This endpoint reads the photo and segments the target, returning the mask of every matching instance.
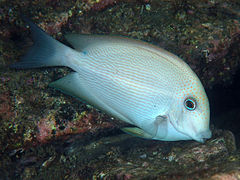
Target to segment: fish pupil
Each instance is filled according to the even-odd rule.
[[[193,99],[189,98],[187,98],[184,103],[185,108],[191,111],[195,109],[196,107],[196,103]]]

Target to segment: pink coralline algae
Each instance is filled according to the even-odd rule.
[[[54,121],[50,121],[47,119],[41,119],[38,123],[37,125],[38,129],[37,137],[36,135],[38,141],[44,143],[42,142],[46,142],[51,138],[52,134],[53,127],[55,127],[55,123]]]
[[[54,21],[50,22],[47,22],[39,24],[39,26],[45,30],[48,34],[52,35],[56,34],[60,32],[63,25],[65,25],[68,21],[69,17],[70,17],[68,13],[64,13],[60,14],[60,16],[56,17],[55,17]]]
[[[64,128],[60,128],[62,124],[60,125],[56,123],[55,115],[50,113],[47,117],[43,118],[37,123],[37,127],[38,131],[36,135],[36,138],[38,142],[43,143],[43,144],[52,140],[55,138],[68,139],[69,135],[77,134],[81,134],[89,131],[93,132],[101,129],[113,127],[114,126],[110,123],[106,122],[100,124],[101,120],[100,121],[96,116],[96,114],[92,113],[87,114],[72,121],[66,121],[64,124]]]
[[[97,0],[94,2],[93,2],[90,0],[86,0],[86,3],[89,4],[90,4],[92,10],[97,11],[103,10],[103,9],[107,7],[118,3],[119,2],[135,2],[148,3],[151,1],[149,0],[137,0],[139,1],[133,0]]]
[[[14,113],[12,109],[12,103],[10,98],[10,94],[7,92],[3,93],[0,96],[0,103],[1,101],[0,108],[0,120],[1,118],[4,119],[11,119],[14,115]]]
[[[120,1],[122,0],[84,0],[84,2],[88,7],[90,9],[94,11],[98,11],[102,10],[107,7],[115,4]]]
[[[110,5],[112,5],[116,3],[118,1],[114,0],[100,0],[100,1],[93,4],[92,9],[97,11],[100,10],[101,10]]]
[[[221,41],[218,39],[217,39],[210,41],[210,45],[211,43],[213,46],[213,48],[209,48],[209,54],[208,59],[210,62],[215,60],[224,58],[229,52],[231,50],[231,46],[236,45],[234,44],[239,44],[240,36],[240,32],[239,25],[240,25],[238,21],[234,21],[234,22],[236,25],[236,27],[231,30],[230,34],[230,38],[226,38]]]

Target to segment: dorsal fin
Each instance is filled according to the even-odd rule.
[[[125,36],[103,35],[93,35],[75,34],[69,34],[65,36],[65,37],[70,44],[78,51],[81,51],[91,46],[100,44],[114,43],[118,44],[122,42],[126,42],[135,44],[139,40],[136,40],[124,37]]]

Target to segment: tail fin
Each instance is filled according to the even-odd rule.
[[[30,28],[32,32],[32,36],[34,43],[34,45],[33,45],[25,56],[21,58],[21,61],[11,65],[10,67],[12,68],[21,69],[32,68],[36,68],[50,66],[64,66],[64,52],[70,47],[68,47],[54,39],[48,35],[41,29],[36,25],[29,20],[25,18],[24,19],[30,27]]]

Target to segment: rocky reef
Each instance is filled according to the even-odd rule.
[[[119,128],[125,125],[91,106],[48,87],[49,83],[64,76],[71,71],[66,68],[50,68],[19,71],[9,69],[9,65],[17,61],[27,50],[32,44],[30,33],[28,28],[22,19],[23,15],[31,19],[53,37],[67,44],[64,35],[68,33],[101,34],[121,35],[143,40],[152,43],[168,50],[184,59],[198,75],[207,90],[211,90],[217,83],[227,87],[232,81],[234,74],[238,71],[240,60],[240,5],[238,0],[227,1],[187,0],[165,0],[161,1],[155,0],[85,0],[81,1],[61,0],[8,1],[2,0],[0,4],[0,124],[0,177],[6,179],[132,179],[205,179],[237,178],[240,173],[239,169],[240,155],[234,139],[240,140],[229,131],[217,129],[217,124],[211,125],[215,136],[202,145],[193,141],[179,142],[172,142],[150,141],[133,137],[122,133]],[[232,115],[232,110],[227,116],[214,117],[214,122],[227,122]],[[238,111],[235,111],[236,117],[240,117]]]

